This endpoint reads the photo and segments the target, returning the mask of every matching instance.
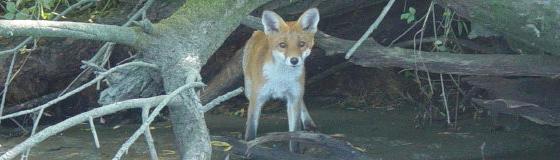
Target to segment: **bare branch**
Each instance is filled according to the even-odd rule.
[[[17,36],[51,37],[66,37],[80,39],[100,40],[135,46],[139,39],[145,33],[135,30],[132,28],[109,25],[75,22],[59,22],[39,20],[0,20],[0,36],[8,37]]]
[[[240,87],[221,96],[216,98],[204,106],[202,109],[203,112],[207,112],[208,111],[214,107],[227,100],[238,95],[243,92],[243,87]]]
[[[344,58],[349,59],[356,50],[371,34],[378,26],[384,18],[389,9],[391,8],[395,0],[390,0],[386,6],[385,6],[380,15],[370,26],[368,29],[354,45],[349,50],[346,54]]]
[[[0,117],[0,120],[19,116],[35,112],[42,109],[47,108],[67,98],[72,95],[77,93],[94,84],[101,80],[111,73],[119,70],[119,69],[131,66],[140,66],[156,68],[158,67],[155,65],[143,62],[131,62],[129,63],[118,66],[115,67],[107,71],[102,73],[94,79],[83,85],[67,93],[48,102],[42,105],[32,109],[21,111],[11,114]]]
[[[114,157],[113,160],[117,160],[121,159],[122,156],[134,142],[135,141],[142,135],[162,109],[176,96],[183,91],[187,89],[190,89],[194,87],[200,87],[204,86],[204,84],[200,82],[193,82],[178,88],[171,93],[161,101],[158,105],[152,112],[150,115],[134,134],[123,144],[117,153]]]
[[[0,160],[5,160],[12,159],[23,152],[28,148],[33,146],[43,141],[48,138],[61,132],[71,127],[79,124],[88,120],[89,117],[96,118],[105,115],[117,112],[122,110],[134,108],[139,108],[145,106],[155,106],[164,100],[164,99],[169,96],[165,95],[146,98],[134,99],[123,101],[100,107],[74,116],[54,125],[48,127],[42,130],[33,136],[20,143],[6,152],[0,156]]]
[[[7,77],[6,75],[6,80],[4,86],[2,97],[0,104],[0,116],[2,116],[2,114],[4,107],[7,94],[8,90],[11,80],[10,80],[12,75],[13,69],[18,52],[14,52],[12,56],[12,58],[10,66],[8,70]],[[0,124],[1,122],[2,118],[1,120],[0,118]]]
[[[144,135],[148,148],[150,156],[150,160],[158,160],[157,152],[154,143],[154,141],[149,128],[145,130]],[[143,123],[146,123],[149,117],[150,106],[146,106],[142,108],[142,117]]]

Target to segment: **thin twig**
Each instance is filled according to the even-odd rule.
[[[209,111],[210,110],[221,103],[238,95],[243,92],[243,87],[240,87],[223,95],[216,98],[202,107],[202,111],[205,112]]]
[[[449,109],[447,100],[447,96],[445,90],[443,78],[443,74],[440,74],[440,78],[441,82],[440,81],[442,91],[442,95],[441,95],[443,98],[444,102],[444,106],[446,110],[447,120],[448,125],[451,125],[451,123]]]
[[[30,132],[26,129],[25,128],[25,127],[16,120],[12,118],[9,119],[18,126],[25,134],[25,135],[29,133]]]
[[[121,147],[113,158],[113,160],[120,160],[121,158],[124,154],[135,141],[140,137],[153,121],[155,118],[164,107],[176,96],[183,91],[187,89],[190,89],[196,87],[203,87],[204,85],[203,83],[199,82],[192,82],[176,89],[159,104],[152,112],[146,121],[139,128]]]
[[[132,62],[117,66],[107,71],[102,73],[94,79],[83,85],[67,93],[48,102],[42,105],[32,109],[21,111],[11,114],[0,117],[0,120],[19,116],[35,112],[41,109],[50,107],[51,106],[69,97],[70,96],[75,94],[96,83],[96,82],[101,80],[108,75],[123,68],[131,66],[140,66],[144,67],[157,68],[157,66],[156,65],[143,62]]]
[[[146,129],[144,133],[144,135],[148,148],[150,156],[150,160],[158,160],[158,157],[156,149],[154,143],[153,137],[152,137],[150,129]],[[146,106],[142,108],[142,117],[143,123],[146,123],[149,116],[150,106]]]
[[[95,126],[94,122],[93,117],[90,116],[89,119],[90,128],[94,139],[94,141],[96,148],[98,148],[99,150],[100,146],[100,145],[98,137]]]
[[[32,40],[33,40],[33,36],[32,38],[31,36],[27,38],[15,47],[14,48],[2,51],[0,51],[0,56],[2,56],[2,55],[11,53],[16,52],[20,50],[22,48]]]
[[[12,58],[10,66],[8,70],[8,75],[7,73],[6,79],[4,85],[3,93],[1,102],[0,107],[0,116],[2,116],[2,113],[4,109],[5,103],[6,98],[8,90],[10,83],[10,81],[12,73],[16,58],[18,54],[18,52],[14,52]],[[0,123],[1,125],[1,120],[3,119],[0,119]]]
[[[364,41],[365,41],[378,26],[384,18],[389,9],[391,8],[395,0],[390,0],[386,6],[384,8],[379,16],[374,22],[362,36],[350,49],[345,56],[346,59],[349,59],[352,55],[363,42]]]

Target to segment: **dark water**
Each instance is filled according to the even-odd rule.
[[[422,128],[415,128],[413,107],[400,107],[389,111],[385,109],[372,109],[365,111],[346,110],[339,108],[316,107],[310,111],[318,125],[321,132],[328,134],[343,134],[344,138],[355,146],[365,149],[365,153],[374,158],[381,159],[493,159],[560,159],[560,128],[537,125],[521,118],[503,116],[499,122],[515,124],[513,129],[495,130],[491,129],[491,119],[487,117],[475,118],[465,118],[459,121],[459,130],[450,130],[444,127],[444,122],[434,122],[430,125]],[[87,123],[68,130],[63,133],[49,139],[32,150],[31,159],[81,159],[85,160],[108,159],[113,157],[116,150],[135,130],[135,125],[125,126],[115,129],[101,126],[97,128],[102,148],[96,150]],[[207,124],[212,135],[240,135],[243,130],[245,119],[237,116],[226,115],[206,114]],[[152,131],[155,139],[158,152],[161,159],[176,159],[177,155],[173,150],[173,138],[170,123],[154,123]],[[265,113],[261,119],[259,133],[287,130],[287,119],[284,111],[273,113]],[[128,152],[126,159],[147,159],[146,147],[142,136]],[[1,150],[5,150],[24,139],[22,138],[0,139]],[[213,159],[223,159],[223,153],[216,151]]]

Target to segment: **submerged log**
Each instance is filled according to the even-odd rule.
[[[484,89],[484,94],[475,95],[475,97],[482,97],[480,98],[473,98],[472,101],[476,104],[497,113],[510,114],[520,116],[539,124],[544,124],[554,126],[560,126],[560,99],[556,98],[560,96],[560,84],[558,80],[546,78],[518,78],[512,79],[496,77],[487,77],[477,76],[463,78],[463,80],[477,89]]]
[[[279,132],[267,133],[266,135],[257,138],[247,143],[248,147],[248,152],[253,154],[252,148],[257,145],[269,142],[276,141],[294,141],[318,145],[326,149],[338,159],[372,159],[360,151],[357,150],[348,143],[345,142],[324,134],[299,131],[294,132]]]
[[[320,146],[329,151],[331,156],[325,159],[371,159],[370,157],[352,147],[351,145],[346,142],[339,140],[324,134],[305,132],[275,132],[273,133],[269,133],[252,141],[248,142],[230,137],[218,136],[212,136],[212,140],[226,142],[233,146],[231,151],[233,154],[248,158],[257,159],[303,159],[307,160],[324,159],[326,157],[318,158],[303,154],[298,154],[290,152],[289,151],[257,146],[261,144],[274,141],[296,141],[314,145]]]
[[[296,159],[301,160],[319,160],[318,158],[314,158],[306,155],[293,153],[286,150],[277,150],[269,148],[261,147],[256,146],[252,150],[251,158],[256,159],[264,159],[287,160],[292,160]],[[233,146],[230,152],[235,155],[240,156],[244,158],[247,150],[247,144],[245,141],[237,139],[231,137],[219,136],[213,136],[210,138],[214,141],[219,141],[226,142]]]

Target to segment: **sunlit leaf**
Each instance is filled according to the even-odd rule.
[[[224,147],[224,150],[222,151],[227,151],[231,150],[232,146],[233,145],[228,144],[230,143],[219,141],[211,141],[211,145],[213,146],[220,147]]]
[[[411,7],[409,7],[409,13],[412,13],[410,14],[415,15],[416,11],[415,8]]]
[[[412,16],[407,19],[407,23],[412,23],[410,22],[414,21],[415,18]]]
[[[404,14],[401,14],[400,18],[401,20],[408,19],[406,18],[410,15],[407,13],[402,13]]]

